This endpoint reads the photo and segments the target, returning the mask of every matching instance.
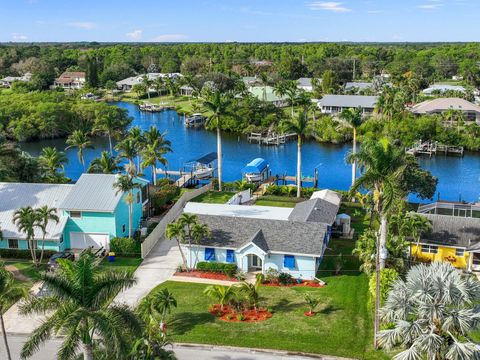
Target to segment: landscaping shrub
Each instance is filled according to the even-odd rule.
[[[273,268],[268,268],[265,273],[265,281],[268,282],[272,283],[278,281],[279,273],[279,271]]]
[[[278,276],[278,282],[282,285],[289,285],[294,283],[294,280],[291,274],[283,272],[281,272]]]
[[[387,300],[389,293],[392,288],[394,283],[398,280],[399,276],[398,272],[394,269],[390,268],[386,268],[381,270],[380,275],[380,300],[382,304]],[[369,280],[369,292],[374,300],[376,293],[376,273],[373,273]]]
[[[117,256],[132,257],[138,257],[141,253],[141,243],[138,241],[133,239],[118,237],[111,239],[110,246],[110,250],[114,252]]]
[[[161,211],[165,206],[173,201],[180,193],[180,188],[179,188],[173,184],[167,183],[163,183],[154,190],[151,194],[150,198],[152,202],[154,208],[156,212]]]
[[[239,321],[243,321],[247,318],[242,314],[238,314],[237,316],[237,320]]]
[[[31,255],[30,250],[12,249],[0,249],[0,258],[13,259],[31,259]],[[57,251],[49,250],[45,250],[44,253],[44,259],[49,259],[53,254],[57,253]],[[39,248],[36,253],[39,254],[41,250]]]
[[[237,266],[238,265],[234,264],[215,262],[199,262],[197,265],[197,270],[211,272],[216,272],[225,273],[227,276],[232,277],[236,274],[237,270]]]

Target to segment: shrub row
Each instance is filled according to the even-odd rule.
[[[226,263],[214,262],[199,262],[197,265],[197,270],[212,272],[217,272],[224,273],[230,277],[234,276],[237,270],[237,265],[235,264]]]
[[[0,249],[0,258],[13,259],[31,259],[31,255],[30,250],[14,249]],[[49,259],[53,254],[57,253],[57,251],[49,250],[45,250],[44,253],[44,259]],[[37,249],[37,258],[40,253],[41,249]]]
[[[110,245],[110,250],[114,252],[116,256],[131,257],[138,257],[141,253],[141,243],[134,239],[124,238],[120,237],[116,237],[111,240]]]
[[[283,196],[290,197],[295,197],[297,189],[295,185],[271,185],[266,188],[265,195]],[[316,188],[311,188],[301,187],[301,198],[310,198],[313,192],[320,190]],[[348,191],[334,190],[341,195],[344,200],[348,197]]]

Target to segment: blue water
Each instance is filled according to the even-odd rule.
[[[136,105],[121,102],[116,105],[127,109],[133,120],[131,126],[137,126],[145,130],[154,125],[167,133],[166,137],[172,142],[173,152],[166,155],[171,170],[182,168],[186,162],[216,150],[216,133],[198,129],[186,129],[183,125],[183,118],[174,111],[167,111],[159,113],[141,113]],[[439,178],[439,182],[435,198],[454,201],[460,200],[477,201],[480,196],[480,154],[466,153],[463,158],[439,156],[430,158],[419,158],[421,166]],[[261,157],[269,161],[272,174],[281,174],[295,175],[297,150],[296,142],[291,142],[281,146],[266,147],[248,143],[244,135],[223,134],[223,151],[224,181],[232,181],[242,178],[241,169],[254,158]],[[319,187],[324,188],[347,190],[351,181],[351,166],[345,163],[345,156],[351,148],[351,144],[337,145],[329,145],[307,142],[302,146],[302,175],[313,176],[314,168],[318,169],[319,177]],[[22,148],[33,155],[38,155],[44,146],[54,146],[61,150],[65,150],[65,141],[60,139],[21,144]],[[66,176],[76,180],[84,170],[77,158],[77,153],[75,149],[65,151],[70,162],[65,165]],[[95,149],[85,151],[85,160],[87,164],[103,150],[108,150],[108,141],[102,137],[93,139]],[[145,169],[145,178],[151,179],[151,169]],[[410,201],[420,201],[412,195]]]

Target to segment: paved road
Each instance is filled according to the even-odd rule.
[[[285,353],[278,353],[253,351],[246,349],[213,347],[209,346],[194,346],[174,345],[174,350],[177,356],[178,360],[267,360],[310,360],[314,359],[331,360],[337,360],[341,358],[329,357],[307,357],[292,355]],[[54,360],[56,351],[60,345],[61,341],[57,339],[48,341],[30,360]],[[22,345],[26,338],[22,336],[9,336],[9,342],[14,360],[20,359],[19,353]],[[5,349],[2,341],[0,344],[0,359],[6,359]]]

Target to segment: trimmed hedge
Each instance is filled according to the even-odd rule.
[[[197,265],[197,270],[211,272],[216,272],[225,273],[228,277],[233,277],[238,269],[236,264],[225,263],[215,262],[199,262]]]
[[[20,249],[0,249],[0,258],[13,259],[31,259],[31,255],[30,250],[24,249],[26,250]],[[45,250],[44,253],[44,259],[49,259],[53,254],[57,253],[57,251],[51,250]],[[40,247],[38,250],[37,248],[37,255],[39,255],[41,251]]]
[[[116,256],[131,257],[139,257],[141,253],[141,243],[134,239],[124,238],[120,237],[116,237],[111,240],[110,245],[110,251],[114,252]]]

